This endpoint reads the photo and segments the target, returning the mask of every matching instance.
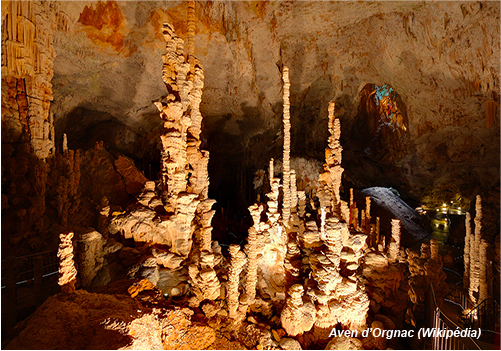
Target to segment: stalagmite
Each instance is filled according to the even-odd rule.
[[[61,289],[64,294],[69,294],[75,292],[75,287],[77,272],[74,262],[74,249],[72,241],[74,235],[73,231],[68,233],[61,233],[59,237],[60,240],[58,253],[57,255],[59,259],[59,276],[58,283]]]
[[[389,246],[388,255],[390,260],[394,261],[397,259],[400,248],[400,240],[401,234],[400,230],[401,226],[400,220],[396,219],[392,219],[391,223],[392,229],[392,237]]]
[[[238,309],[239,303],[239,293],[240,275],[246,262],[246,257],[244,253],[240,250],[240,246],[235,244],[231,244],[229,248],[230,258],[230,266],[228,274],[228,286],[227,301],[229,313],[229,318],[235,318]]]
[[[488,242],[482,238],[479,249],[480,252],[479,255],[479,302],[483,301],[489,297],[487,278],[487,254]]]
[[[258,241],[258,235],[257,231],[254,227],[250,227],[248,235],[248,243],[245,247],[245,251],[247,255],[248,260],[246,273],[246,277],[245,288],[246,296],[243,302],[249,304],[253,302],[255,298],[256,293],[257,271],[257,256],[260,249]]]
[[[296,174],[295,170],[291,170],[290,173],[290,179],[291,185],[290,183],[291,195],[290,193],[291,199],[291,211],[293,212],[297,212],[298,198],[297,189],[296,178]]]
[[[331,205],[331,210],[337,217],[342,218],[341,207],[340,190],[342,175],[344,170],[341,166],[342,158],[342,147],[339,141],[341,133],[341,128],[339,119],[335,118],[334,112],[335,106],[334,102],[330,101],[328,109],[328,126],[330,134],[328,142],[328,146],[325,150],[326,163],[324,167],[329,172],[321,175],[321,178],[332,194]],[[349,221],[349,218],[345,218],[345,221]],[[349,203],[353,204],[352,199]]]
[[[67,141],[67,137],[66,133],[63,133],[63,142],[62,147],[63,153],[68,151]]]
[[[290,126],[290,106],[289,95],[290,91],[289,72],[289,68],[284,66],[283,69],[283,117],[284,135],[283,158],[283,204],[282,215],[283,225],[287,228],[290,217],[291,198],[290,189]]]
[[[286,305],[282,311],[280,317],[282,325],[288,335],[295,336],[310,330],[314,325],[316,318],[316,310],[314,305],[311,301],[303,302],[303,297],[304,289],[302,285],[294,284],[289,288],[288,297],[286,300]]]
[[[194,56],[195,46],[194,47],[195,25],[195,2],[194,0],[190,0],[188,4],[188,15],[187,46],[188,58],[190,58]]]
[[[366,218],[364,223],[365,231],[364,231],[368,236],[370,232],[371,215],[370,212],[371,204],[371,200],[369,196],[368,196],[365,198],[366,202],[365,216]]]
[[[269,177],[270,185],[271,187],[271,183],[274,177],[274,160],[272,157],[269,162]]]
[[[189,266],[188,272],[194,287],[193,291],[195,295],[190,302],[190,306],[196,306],[205,299],[210,300],[215,300],[221,295],[220,283],[215,270],[214,269],[214,254],[206,252],[202,252],[200,256],[200,269],[197,265],[193,264]]]
[[[478,301],[475,293],[479,291],[480,277],[480,261],[481,227],[482,213],[481,196],[477,194],[476,201],[476,215],[474,221],[475,225],[475,229],[473,238],[470,237],[470,275],[469,294],[470,300],[474,306]]]
[[[471,248],[470,248],[473,243],[471,232],[471,216],[469,212],[466,212],[465,221],[466,233],[465,237],[464,256],[464,264],[463,285],[464,289],[468,289],[469,285],[470,277],[470,252]]]
[[[212,245],[212,229],[213,229],[211,225],[212,219],[215,214],[215,210],[210,210],[216,201],[211,199],[207,199],[199,203],[197,211],[199,216],[200,228],[199,227],[200,234],[200,249],[203,251],[212,251],[211,247]]]

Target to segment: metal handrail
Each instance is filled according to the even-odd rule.
[[[437,311],[441,314],[439,318],[443,316],[444,317],[457,329],[463,330],[463,328],[461,327],[445,314],[445,312],[438,306],[434,289],[433,284],[434,283],[430,282],[430,288],[432,293],[434,305],[435,307],[435,311]],[[476,349],[481,350],[481,347],[477,344],[475,340],[468,336],[465,336],[478,348]],[[461,342],[464,344],[462,341]]]

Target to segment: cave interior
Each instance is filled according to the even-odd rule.
[[[500,3],[488,1],[430,2],[218,1],[28,1],[2,1],[2,348],[15,349],[187,348],[194,349],[432,349],[437,339],[410,336],[421,327],[435,326],[429,311],[437,308],[443,315],[464,314],[459,326],[486,329],[478,343],[482,349],[499,347],[500,241]],[[398,331],[398,337],[362,336],[367,328]],[[469,349],[471,336],[456,339]]]

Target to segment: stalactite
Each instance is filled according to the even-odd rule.
[[[291,198],[290,197],[290,126],[290,105],[289,96],[290,92],[289,69],[284,66],[283,69],[283,117],[284,135],[283,158],[283,204],[282,215],[283,225],[287,228],[290,217]]]

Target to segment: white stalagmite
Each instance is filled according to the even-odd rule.
[[[289,96],[290,92],[289,71],[288,67],[283,66],[283,71],[283,117],[284,135],[283,158],[283,201],[282,218],[284,226],[287,227],[290,217],[290,209],[291,205],[290,190],[290,134],[290,105]]]

